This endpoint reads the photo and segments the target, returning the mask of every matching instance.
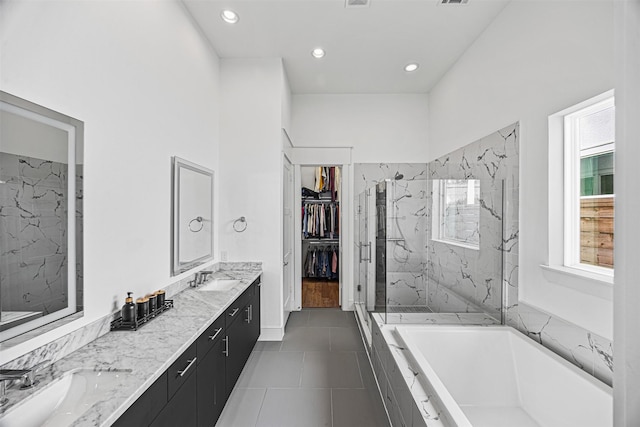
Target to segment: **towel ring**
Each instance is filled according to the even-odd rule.
[[[233,223],[233,229],[237,232],[243,232],[246,230],[247,226],[248,225],[245,217],[241,216],[240,218],[236,219]],[[242,225],[238,226],[238,223],[245,224],[243,228]]]
[[[188,227],[190,231],[195,233],[200,231],[203,229],[204,225],[203,218],[200,216],[198,216],[190,221],[188,225]],[[191,225],[195,222],[196,222],[200,224],[200,227],[196,229],[193,229],[195,228]]]

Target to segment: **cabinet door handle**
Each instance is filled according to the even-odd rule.
[[[198,357],[194,357],[192,360],[188,360],[188,364],[183,370],[179,371],[177,371],[177,375],[178,373],[180,377],[183,377],[186,373],[196,361]]]
[[[249,305],[249,319],[251,323],[253,320],[253,312],[252,305],[253,304]]]
[[[234,317],[240,309],[238,308],[234,308],[232,312],[230,313],[229,314],[230,317]]]
[[[248,324],[249,323],[251,322],[250,313],[250,308],[249,305],[246,309],[247,316],[245,320]]]
[[[215,334],[208,337],[209,339],[213,341],[221,332],[224,329],[222,328],[218,328],[220,329],[216,329]]]
[[[225,336],[225,338],[223,338],[223,340],[225,343],[225,350],[223,350],[223,354],[227,357],[229,356],[229,336]]]

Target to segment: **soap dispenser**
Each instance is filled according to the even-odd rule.
[[[128,295],[122,308],[122,318],[123,322],[134,322],[136,317],[136,305],[133,303],[132,292],[127,292]]]

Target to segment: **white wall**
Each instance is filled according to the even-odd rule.
[[[640,323],[640,288],[637,283],[640,272],[640,263],[638,263],[638,241],[640,234],[637,217],[640,206],[640,196],[638,192],[638,184],[640,176],[637,160],[640,156],[640,120],[640,24],[640,2],[636,0],[624,0],[616,3],[616,177],[616,228],[615,257],[616,268],[615,279],[615,325],[614,348],[615,361],[614,382],[614,425],[618,427],[635,426],[640,425],[640,338],[637,328]]]
[[[428,109],[428,99],[426,94],[384,94],[380,95],[334,94],[332,95],[294,95],[292,114],[292,139],[296,147],[324,147],[353,146],[353,163],[377,163],[426,162],[428,129],[427,123]]]
[[[284,327],[282,293],[282,204],[281,200],[282,184],[282,129],[287,114],[284,69],[281,59],[225,59],[221,61],[221,89],[224,108],[221,112],[220,143],[220,207],[220,249],[227,252],[231,261],[263,261],[262,292],[262,339],[270,338]],[[238,234],[232,229],[233,220],[245,215],[247,222],[247,230]]]
[[[614,87],[613,54],[613,2],[608,0],[598,1],[567,1],[513,0],[448,72],[429,94],[429,158],[434,159],[516,121],[521,122],[520,183],[520,297],[525,301],[608,338],[612,339],[612,305],[610,301],[581,294],[571,289],[552,284],[543,278],[540,265],[548,263],[548,134],[547,123],[549,115]]]
[[[180,3],[172,1],[136,2],[90,1],[53,1],[41,2],[5,1],[0,4],[0,84],[3,90],[83,121],[85,125],[84,249],[85,317],[13,348],[2,351],[1,364],[113,311],[123,305],[127,290],[139,295],[164,287],[175,280],[170,275],[171,156],[176,155],[218,171],[219,66],[217,57],[193,26]]]

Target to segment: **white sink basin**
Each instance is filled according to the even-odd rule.
[[[228,279],[213,279],[198,287],[197,290],[202,291],[227,291],[231,289],[235,286],[240,283],[240,280]]]
[[[33,388],[33,394],[17,405],[8,409],[0,418],[0,427],[38,427],[42,426],[53,427],[69,426],[80,417],[97,402],[108,399],[108,393],[118,386],[130,371],[95,371],[87,369],[80,369],[65,373],[61,378],[42,388],[37,385]]]

